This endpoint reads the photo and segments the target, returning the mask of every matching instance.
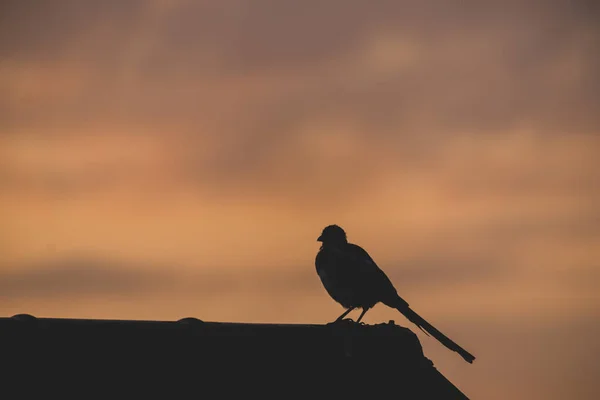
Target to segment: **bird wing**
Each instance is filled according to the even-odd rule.
[[[398,295],[394,285],[385,273],[376,263],[366,250],[355,244],[349,243],[348,245],[347,252],[352,264],[356,269],[357,274],[362,282],[361,284],[366,286],[370,289],[378,292],[382,301],[396,299]]]

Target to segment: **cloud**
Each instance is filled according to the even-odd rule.
[[[0,50],[0,88],[0,133],[11,138],[1,146],[14,153],[10,142],[18,138],[45,137],[29,143],[42,149],[38,158],[55,157],[26,172],[10,163],[0,167],[3,186],[44,186],[61,194],[140,182],[159,185],[197,184],[199,192],[230,196],[256,194],[285,199],[298,207],[312,204],[303,194],[316,190],[314,203],[332,206],[360,193],[368,193],[386,170],[409,171],[391,178],[399,182],[417,169],[444,168],[462,175],[423,183],[453,185],[464,193],[495,193],[500,185],[552,186],[566,174],[569,186],[594,186],[597,161],[586,152],[596,147],[598,92],[598,54],[593,50],[598,28],[591,17],[597,10],[588,3],[488,3],[454,8],[444,3],[391,2],[325,1],[316,8],[310,3],[235,0],[215,6],[205,2],[109,2],[100,6],[69,1],[32,9],[14,1],[4,4],[6,19]],[[560,144],[570,145],[563,153],[584,154],[583,165],[557,165],[566,172],[546,174],[550,164],[535,165],[538,158],[545,162],[561,154]],[[493,164],[495,149],[520,152]],[[517,137],[536,136],[531,143],[521,143]],[[567,138],[567,131],[574,139],[554,142],[553,137]],[[455,164],[477,171],[457,170]]]
[[[67,298],[72,299],[114,295],[134,298],[140,295],[152,294],[158,296],[169,295],[193,295],[199,298],[234,295],[240,291],[269,291],[274,293],[298,290],[303,291],[311,287],[318,287],[318,279],[312,268],[306,271],[300,268],[271,272],[258,268],[247,267],[241,271],[222,270],[205,266],[193,270],[167,265],[144,265],[136,263],[112,261],[99,257],[71,257],[30,265],[24,265],[0,273],[0,292],[4,298],[13,300],[39,298],[46,299]]]
[[[103,7],[76,3],[58,3],[51,6],[27,9],[15,3],[4,6],[13,16],[4,27],[6,40],[0,48],[5,57],[3,80],[12,115],[13,127],[32,122],[65,127],[65,119],[78,127],[92,118],[103,124],[174,127],[191,132],[201,131],[210,120],[222,134],[233,131],[256,138],[289,131],[307,118],[341,114],[380,129],[367,129],[369,135],[398,135],[398,131],[455,130],[495,131],[530,122],[548,131],[568,128],[588,131],[599,124],[595,115],[598,55],[592,50],[597,29],[590,16],[594,12],[577,3],[555,4],[490,3],[451,8],[443,2],[428,3],[379,1],[369,5],[356,1],[325,1],[316,8],[312,3],[231,1],[215,7],[203,2],[176,2],[168,8],[161,2],[103,3]],[[37,105],[36,97],[54,101],[50,108]],[[38,35],[38,27],[44,27],[45,35]],[[60,98],[65,90],[71,98]],[[243,140],[244,146],[255,140]]]
[[[143,265],[136,263],[112,261],[98,257],[70,257],[32,265],[25,265],[0,273],[0,291],[3,297],[13,300],[39,298],[53,299],[60,298],[79,298],[115,295],[133,297],[146,294],[165,295],[192,295],[202,299],[217,296],[235,296],[241,293],[256,293],[267,292],[274,296],[313,293],[323,291],[313,266],[294,266],[271,270],[247,265],[242,269],[231,270],[204,266],[192,269],[165,265]],[[501,269],[490,264],[490,260],[441,259],[431,254],[418,260],[405,260],[401,263],[387,263],[381,266],[393,280],[405,287],[435,286],[440,283],[447,285],[462,283],[488,281],[501,273]]]
[[[18,269],[14,271],[0,273],[0,290],[2,297],[11,299],[26,298],[74,298],[99,295],[133,295],[167,286],[169,282],[167,274],[148,271],[141,271],[116,263],[107,262],[96,259],[70,259],[58,262]]]

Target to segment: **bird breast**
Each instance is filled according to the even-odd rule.
[[[318,274],[325,289],[332,298],[343,306],[347,308],[354,306],[354,294],[352,288],[344,284],[335,273],[333,270],[328,270],[328,268],[319,268]]]

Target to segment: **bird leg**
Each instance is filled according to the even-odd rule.
[[[359,317],[356,321],[358,323],[360,323],[361,320],[365,314],[369,309],[370,308],[363,308],[362,312]]]
[[[348,314],[353,310],[356,308],[354,307],[350,307],[352,308],[347,309],[343,314],[338,317],[335,321],[336,322],[340,321]]]

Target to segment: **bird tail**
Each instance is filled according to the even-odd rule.
[[[446,347],[451,350],[456,352],[466,361],[470,363],[474,361],[475,357],[438,330],[423,318],[410,308],[408,304],[403,299],[399,298],[402,301],[397,301],[394,307],[404,315],[407,319],[413,323],[426,334],[434,337]]]

